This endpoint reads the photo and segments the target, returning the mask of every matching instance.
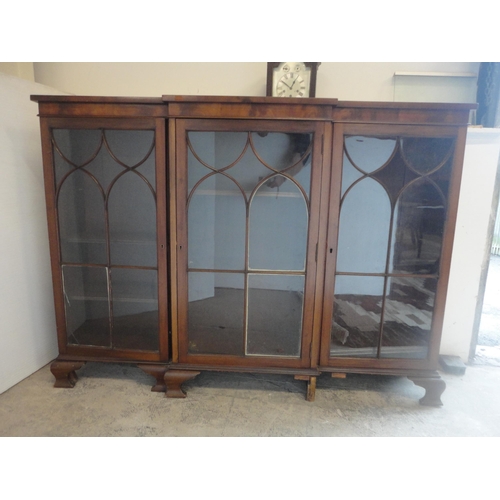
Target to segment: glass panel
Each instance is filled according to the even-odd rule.
[[[84,168],[95,177],[105,192],[108,189],[113,180],[124,171],[124,167],[118,164],[110,155],[106,147],[103,147],[95,158],[88,164]]]
[[[126,167],[132,167],[144,176],[154,190],[155,184],[155,158],[154,149],[150,150],[153,144],[154,132],[137,130],[133,131],[109,130],[104,130],[106,142],[95,159],[84,168],[95,176],[106,191],[117,176],[124,173]]]
[[[391,206],[389,198],[383,187],[376,181],[370,178],[365,178],[358,183],[347,193],[342,205],[340,217],[338,246],[337,271],[348,272],[378,273],[385,272],[391,214]]]
[[[391,246],[391,272],[402,272],[416,274],[438,274],[439,268],[442,242],[445,220],[445,210],[442,197],[434,185],[424,179],[420,179],[408,186],[401,194],[395,209],[393,227],[393,240]]]
[[[249,275],[248,280],[248,317],[247,354],[273,356],[291,356],[296,357],[300,356],[300,347],[302,328],[302,321],[304,282],[304,276],[268,275]]]
[[[302,325],[302,298],[305,276],[249,275],[249,290],[245,290],[245,273],[249,268],[288,271],[304,271],[308,230],[308,209],[311,172],[310,152],[311,134],[260,133],[254,132],[209,131],[205,132],[187,132],[191,145],[188,149],[188,248],[189,283],[188,334],[189,343],[188,352],[192,354],[226,354],[244,356],[246,348],[248,355],[299,356]],[[281,329],[262,325],[263,320],[269,322],[273,311],[265,299],[270,296],[295,296],[295,302],[281,300],[287,319]],[[265,334],[268,340],[261,347],[253,341],[254,337]],[[285,328],[291,338],[283,344],[281,336]],[[244,346],[248,319],[249,345]],[[253,308],[245,319],[246,306]],[[280,175],[272,170],[285,171],[287,175]],[[215,272],[195,272],[196,269]]]
[[[384,283],[384,277],[358,276],[336,276],[334,307],[332,322],[330,356],[334,357],[343,356],[366,357],[376,357],[379,337]]]
[[[58,211],[60,242],[63,262],[80,263],[90,263],[103,264],[107,263],[106,248],[104,198],[99,186],[90,175],[78,169],[67,177],[60,189],[58,200]]]
[[[437,279],[412,278],[388,278],[387,293],[385,304],[381,357],[388,358],[423,358],[427,356],[434,306],[434,300],[437,283]]]
[[[109,323],[109,306],[107,286],[107,273],[105,268],[74,267],[62,266],[63,276],[68,344],[73,344],[97,346],[110,346]]]
[[[190,354],[222,354],[243,355],[244,339],[244,275],[236,273],[204,273],[190,272],[189,276],[188,335],[189,345],[188,349]]]
[[[263,186],[257,191],[251,202],[249,224],[249,268],[254,269],[287,270],[304,270],[305,266],[307,236],[308,226],[308,211],[303,195],[294,183],[289,181],[287,191],[281,191],[277,193],[269,193]]]
[[[199,158],[213,168],[215,168],[215,132],[188,132],[188,136],[192,146],[198,158],[194,154],[188,147],[188,193],[190,193],[194,186],[205,176],[211,173],[212,170],[203,165],[198,159]]]
[[[69,162],[75,166],[81,166],[89,162],[98,152],[102,144],[102,131],[99,129],[53,129],[52,133],[56,149],[60,152],[55,151],[55,156],[62,155]]]
[[[402,148],[403,156],[407,162],[409,167],[421,174],[427,174],[441,166],[443,163],[451,154],[454,143],[454,138],[404,138],[402,141]]]
[[[300,133],[280,133],[254,132],[252,135],[252,141],[256,154],[264,164],[277,171],[286,171],[290,176],[295,177],[306,164],[310,163],[310,149],[312,138],[312,134]]]
[[[385,165],[394,153],[398,141],[394,138],[383,138],[356,136],[345,137],[345,149],[349,157],[354,165],[365,173],[371,173]]]
[[[310,165],[310,155],[307,151],[313,134],[252,133],[252,139],[256,153],[248,146],[248,132],[188,132],[193,151],[188,148],[188,194],[194,185],[213,170],[222,170],[236,182],[248,196],[263,178],[274,176],[273,170],[284,171],[299,182],[309,195],[310,171],[304,168]],[[276,189],[285,182],[287,178],[283,177],[265,184],[270,189]]]
[[[154,139],[154,130],[105,130],[105,136],[106,142],[110,152],[118,161],[129,167],[133,167],[145,161],[148,157],[152,148]]]
[[[435,183],[443,194],[443,198],[447,199],[448,197],[449,187],[451,179],[452,165],[452,157],[440,168],[428,177]]]
[[[111,263],[115,264],[157,267],[156,244],[156,205],[154,197],[147,183],[132,171],[121,176],[112,187],[109,195],[108,204]]]
[[[144,350],[158,350],[158,296],[157,271],[152,270],[120,269],[115,268],[111,271],[113,307],[113,346],[117,348]]]
[[[223,175],[218,174],[203,181],[194,192],[189,203],[188,216],[188,234],[189,242],[188,249],[189,267],[203,269],[236,269],[243,270],[245,265],[246,204],[243,195],[238,187],[234,182]]]
[[[248,132],[215,132],[207,131],[201,132],[189,131],[188,136],[193,152],[201,161],[216,169],[221,169],[228,166],[237,160],[244,151],[248,141]],[[215,142],[217,139],[217,157],[215,154]]]
[[[364,175],[357,169],[355,168],[344,153],[343,161],[342,174],[342,182],[341,195],[343,196],[348,188],[358,179]]]

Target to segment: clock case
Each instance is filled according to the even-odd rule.
[[[304,65],[311,70],[310,83],[310,90],[309,97],[316,97],[316,91],[317,73],[320,62],[304,62]],[[267,77],[266,96],[271,97],[273,96],[272,90],[273,78],[273,73],[274,69],[278,67],[283,62],[267,62]]]

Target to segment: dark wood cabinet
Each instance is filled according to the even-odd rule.
[[[349,372],[407,376],[427,391],[421,403],[438,406],[445,385],[436,371],[450,262],[467,123],[472,105],[340,102],[334,99],[306,99],[168,96],[157,99],[61,96],[31,96],[39,105],[56,314],[60,355],[51,366],[58,387],[73,387],[78,369],[87,361],[132,362],[157,379],[153,390],[166,392],[167,397],[185,397],[181,384],[204,370],[259,372],[289,374],[307,382],[307,398],[313,401],[317,376],[324,372],[340,377]]]

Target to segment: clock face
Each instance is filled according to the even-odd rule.
[[[276,92],[278,96],[283,97],[305,97],[307,93],[306,84],[300,73],[289,72],[282,76],[279,80],[276,86]]]
[[[273,95],[281,97],[291,97],[296,98],[305,97],[309,97],[310,83],[310,69],[306,67],[303,63],[293,63],[282,63],[273,71]]]

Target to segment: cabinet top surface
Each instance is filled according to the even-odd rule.
[[[31,100],[36,102],[73,103],[102,103],[125,104],[153,104],[184,103],[203,104],[207,103],[248,104],[287,104],[341,107],[375,108],[440,109],[444,110],[451,109],[474,109],[478,106],[474,103],[449,103],[427,102],[347,101],[340,101],[335,98],[293,98],[271,97],[237,96],[209,96],[187,95],[165,95],[158,97],[94,96],[60,95],[31,95]]]

